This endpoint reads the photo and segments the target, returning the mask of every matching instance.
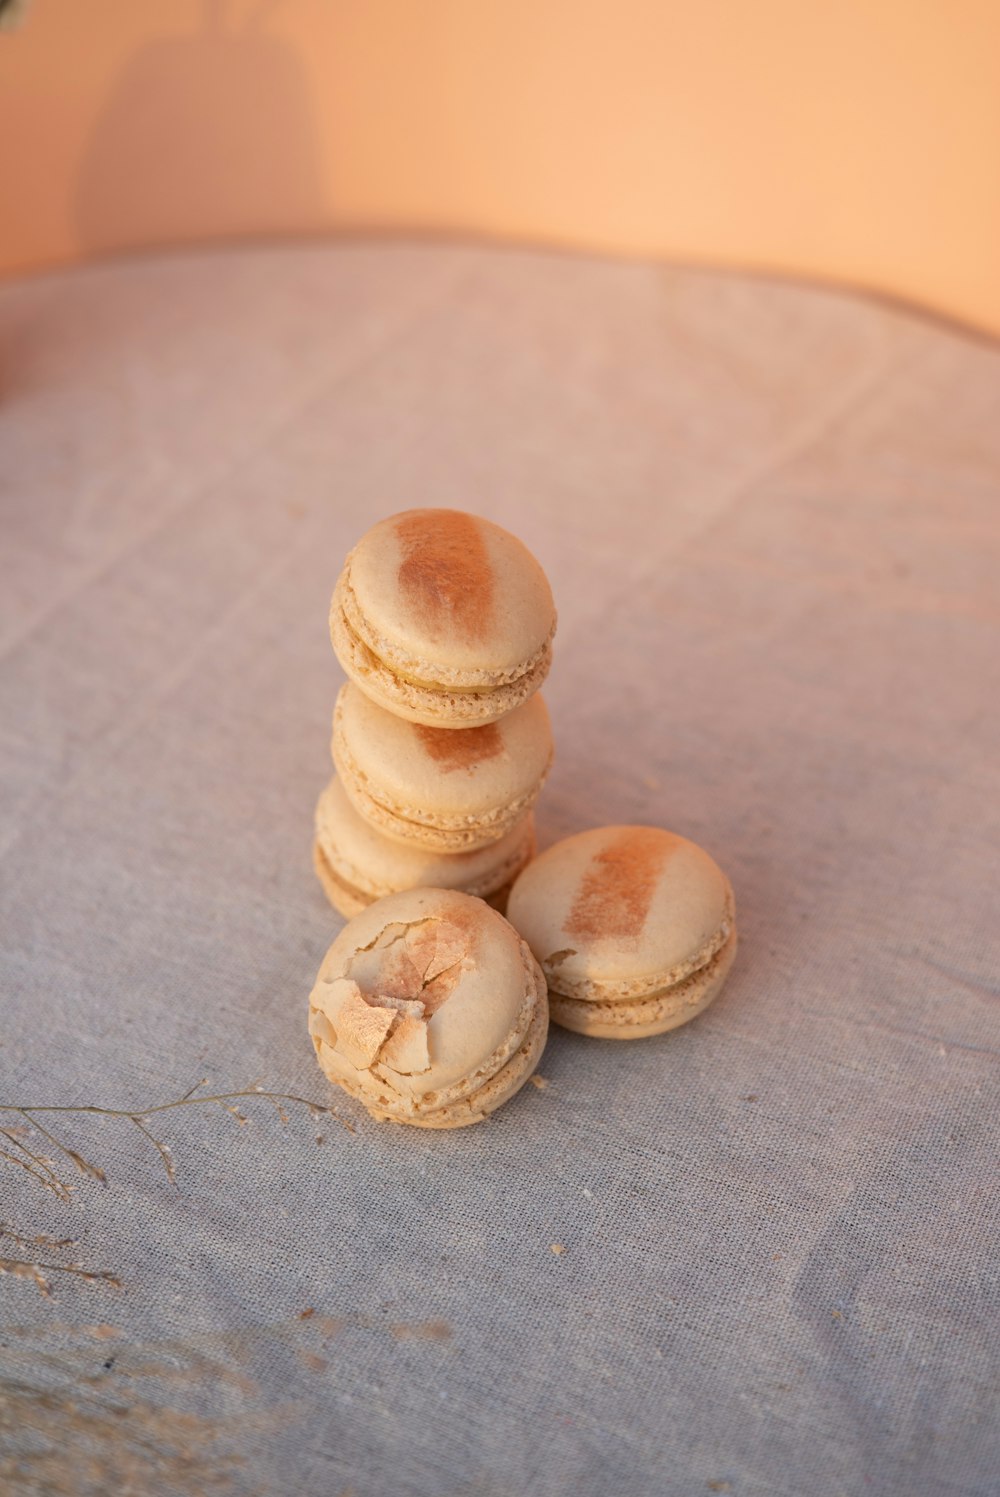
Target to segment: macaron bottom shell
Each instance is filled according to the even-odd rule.
[[[562,1027],[595,1038],[628,1040],[654,1036],[681,1026],[705,1009],[719,994],[735,958],[737,947],[737,933],[734,925],[727,939],[706,964],[671,986],[640,1000],[615,1000],[595,985],[592,998],[568,997],[549,987],[549,1006],[552,1021]]]

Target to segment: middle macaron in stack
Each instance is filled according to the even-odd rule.
[[[548,668],[556,616],[545,574],[520,541],[489,522],[455,511],[419,510],[381,522],[354,547],[335,592],[330,631],[338,658],[351,680],[341,689],[334,715],[332,753],[337,774],[317,806],[315,862],[323,888],[337,909],[349,916],[385,893],[431,884],[477,894],[502,908],[508,886],[534,854],[533,806],[551,765],[553,749],[548,713],[536,690]],[[351,578],[349,630],[343,600]]]

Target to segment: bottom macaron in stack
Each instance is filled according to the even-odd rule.
[[[315,816],[314,865],[324,891],[333,906],[348,919],[376,900],[392,893],[419,887],[453,888],[484,899],[502,912],[513,880],[533,857],[535,849],[534,817],[530,811],[498,841],[470,851],[446,853],[392,840],[374,828],[355,808],[336,776],[321,794]]]

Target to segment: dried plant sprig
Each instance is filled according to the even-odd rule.
[[[56,1250],[68,1248],[76,1245],[78,1239],[70,1238],[55,1239],[44,1235],[38,1235],[31,1237],[26,1237],[20,1234],[6,1223],[0,1221],[0,1237],[7,1237],[23,1246],[44,1246]]]
[[[115,1288],[122,1288],[121,1280],[110,1271],[85,1269],[80,1263],[62,1264],[0,1257],[0,1274],[7,1274],[32,1280],[44,1296],[51,1297],[52,1288],[46,1274],[68,1274],[89,1283],[106,1283]]]
[[[137,1109],[103,1107],[93,1104],[25,1104],[0,1103],[0,1113],[14,1114],[23,1122],[0,1128],[0,1135],[11,1148],[0,1147],[0,1164],[15,1164],[62,1201],[70,1201],[72,1188],[60,1175],[54,1162],[32,1148],[25,1140],[37,1134],[48,1141],[62,1158],[68,1159],[79,1172],[100,1184],[107,1184],[106,1172],[57,1136],[38,1116],[51,1114],[88,1115],[123,1119],[132,1124],[157,1151],[170,1184],[177,1188],[176,1170],[170,1147],[154,1134],[149,1119],[184,1106],[215,1105],[231,1113],[243,1125],[249,1120],[233,1104],[239,1100],[262,1098],[276,1110],[283,1124],[290,1120],[282,1104],[304,1106],[312,1119],[331,1117],[353,1134],[353,1125],[332,1107],[297,1095],[270,1090],[257,1083],[243,1090],[212,1094],[200,1092],[208,1080],[204,1077],[178,1099]],[[32,1281],[44,1296],[52,1296],[51,1275],[70,1275],[83,1282],[121,1287],[121,1280],[110,1271],[88,1269],[79,1263],[42,1262],[34,1258],[0,1257],[0,1275],[7,1274]],[[24,1248],[39,1247],[58,1252],[74,1245],[73,1238],[56,1239],[40,1235],[29,1238],[0,1221],[0,1238],[7,1237]],[[317,1143],[324,1141],[317,1132]]]
[[[14,1154],[0,1147],[0,1159],[21,1168],[61,1199],[69,1200],[69,1189],[59,1178],[49,1161],[36,1154],[11,1130],[0,1130],[0,1134],[9,1140],[19,1152]]]
[[[0,1256],[0,1274],[7,1274],[32,1281],[43,1295],[50,1298],[53,1290],[48,1275],[65,1274],[88,1283],[104,1283],[116,1288],[121,1288],[121,1280],[109,1270],[87,1268],[78,1261],[59,1262],[41,1261],[35,1256],[24,1258]],[[63,1253],[77,1246],[77,1239],[67,1237],[58,1239],[42,1234],[28,1237],[17,1231],[5,1222],[0,1222],[0,1238],[6,1238],[26,1249],[42,1248],[51,1253]]]
[[[49,1114],[86,1115],[123,1119],[131,1123],[153,1146],[159,1155],[169,1182],[176,1186],[176,1170],[169,1146],[156,1136],[149,1125],[150,1118],[185,1106],[215,1105],[227,1110],[243,1125],[247,1117],[233,1105],[237,1101],[260,1097],[272,1104],[283,1122],[288,1122],[288,1116],[281,1104],[300,1105],[307,1109],[311,1117],[331,1117],[351,1133],[354,1126],[332,1107],[297,1095],[269,1090],[257,1084],[250,1088],[220,1093],[201,1093],[199,1089],[208,1083],[204,1077],[179,1098],[136,1109],[103,1107],[95,1104],[24,1104],[0,1103],[0,1113],[13,1113],[50,1142],[59,1153],[70,1161],[79,1172],[102,1184],[107,1182],[106,1172],[55,1135],[38,1117]],[[70,1186],[59,1175],[52,1162],[31,1150],[19,1135],[21,1129],[0,1129],[0,1133],[18,1152],[0,1148],[0,1161],[18,1165],[61,1199],[69,1199]]]

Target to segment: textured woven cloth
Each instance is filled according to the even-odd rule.
[[[45,276],[0,289],[3,575],[0,584],[0,968],[3,996],[0,1104],[90,1104],[133,1111],[174,1154],[176,1189],[152,1143],[128,1118],[48,1113],[37,1119],[108,1178],[88,1177],[16,1113],[5,1112],[1,1252],[9,1263],[51,1265],[0,1280],[0,1487],[22,1494],[349,1494],[353,1497],[752,1497],[986,1497],[998,1490],[996,1213],[1000,631],[1000,350],[859,298],[721,275],[480,248],[347,244],[183,254]],[[734,881],[743,946],[724,995],[695,1023],[658,1039],[616,1046],[554,1031],[533,1086],[484,1126],[439,1136],[377,1124],[326,1087],[308,1044],[305,999],[337,928],[311,869],[312,806],[329,773],[328,736],[339,675],[326,632],[328,597],[346,549],[382,514],[426,503],[474,509],[518,533],[546,566],[561,615],[547,695],[559,759],[539,806],[540,843],[604,821],[661,823],[706,845]],[[196,1104],[150,1115],[204,1078],[211,1095],[254,1086],[336,1105],[354,1131],[297,1103]],[[34,1179],[26,1151],[56,1160],[69,1200]]]

